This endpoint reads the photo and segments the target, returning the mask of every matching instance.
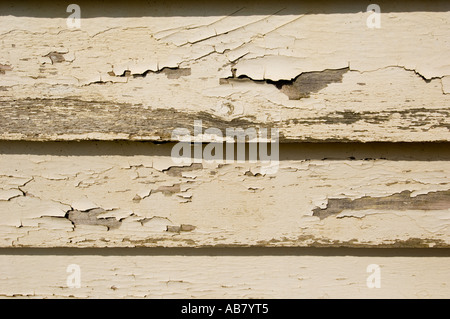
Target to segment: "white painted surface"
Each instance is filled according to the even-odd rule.
[[[204,161],[196,166],[174,164],[169,156],[173,144],[156,145],[149,143],[101,143],[58,143],[41,146],[34,144],[4,144],[6,154],[0,156],[0,175],[4,199],[0,201],[1,246],[6,247],[115,247],[164,246],[168,247],[233,246],[366,246],[429,247],[448,246],[450,239],[449,227],[450,191],[448,152],[439,146],[407,145],[402,147],[394,145],[281,145],[278,171],[273,174],[260,174],[263,163],[208,164]]]
[[[180,255],[166,256],[100,256],[52,255],[50,251],[48,255],[0,255],[0,296],[22,298],[26,297],[53,298],[63,297],[92,298],[448,298],[450,291],[448,263],[450,257],[394,257],[322,256],[184,256]],[[81,288],[67,288],[67,266],[72,264],[80,265],[81,274]],[[381,288],[368,288],[366,282],[371,273],[366,271],[369,264],[378,264],[381,270]]]
[[[0,250],[0,296],[48,298],[70,297],[225,298],[449,298],[448,256],[396,256],[383,250],[379,256],[303,254],[254,255],[254,248],[269,246],[434,247],[448,247],[450,241],[449,160],[447,144],[398,146],[348,146],[344,142],[448,142],[450,137],[449,4],[445,2],[403,1],[393,4],[381,0],[381,29],[367,29],[366,2],[331,7],[332,1],[259,2],[245,1],[210,2],[146,2],[136,1],[98,5],[79,0],[82,14],[81,29],[68,29],[66,7],[49,1],[1,2],[0,6],[0,140],[0,223],[0,247],[32,247],[22,253]],[[223,166],[203,164],[199,169],[175,168],[169,157],[170,145],[99,144],[78,148],[75,142],[59,145],[48,142],[54,140],[170,140],[173,128],[193,126],[193,120],[202,120],[206,127],[279,127],[282,142],[340,142],[318,146],[283,145],[278,173],[265,175],[260,165],[238,164]],[[236,249],[225,255],[211,256],[211,250],[203,255],[166,254],[160,251],[150,255],[99,252],[90,254],[36,250],[43,247],[185,247],[252,246],[247,255]],[[368,264],[381,265],[381,288],[369,289],[366,284]],[[81,289],[68,289],[66,268],[72,264],[81,266]],[[287,80],[299,85],[278,87],[272,81]],[[46,141],[42,144],[18,144],[10,140]]]
[[[42,8],[9,6],[6,2],[0,28],[1,99],[2,113],[0,139],[50,140],[96,139],[171,140],[172,128],[193,126],[193,119],[211,120],[210,126],[239,126],[278,127],[283,141],[449,141],[448,79],[450,75],[449,54],[450,10],[447,2],[431,3],[405,1],[396,5],[380,1],[382,28],[373,30],[367,27],[366,3],[336,4],[307,1],[254,3],[248,0],[223,4],[205,3],[168,6],[160,2],[127,4],[115,2],[101,8],[91,3],[80,3],[82,11],[82,28],[67,29],[65,8],[48,2]],[[297,99],[289,100],[286,87],[280,90],[273,84],[259,81],[292,80],[299,76],[300,90],[294,89]],[[328,73],[340,70],[344,73],[337,77]],[[239,75],[252,80],[238,80]]]

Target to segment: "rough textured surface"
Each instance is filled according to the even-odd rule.
[[[450,61],[450,5],[449,1],[381,0],[381,28],[367,28],[367,1],[331,0],[311,1],[199,0],[177,1],[79,1],[82,21],[79,30],[67,27],[66,1],[13,1],[0,2],[0,298],[119,297],[169,298],[346,298],[351,297],[414,298],[449,298],[450,200]],[[196,154],[194,163],[175,164],[169,155],[179,136],[172,135],[174,128],[186,128],[206,142],[222,140],[217,131],[194,132],[195,120],[201,120],[203,129],[250,128],[280,129],[280,163],[222,163],[202,161]],[[72,263],[81,266],[81,289],[68,289],[66,268]],[[381,289],[366,287],[367,265],[381,265]]]
[[[105,255],[94,251],[94,255],[71,251],[61,252],[50,251],[37,253],[26,249],[12,254],[5,252],[0,255],[0,298],[197,298],[418,298],[448,298],[450,292],[448,270],[449,256],[444,254],[440,256],[426,255],[420,257],[408,256],[396,256],[390,253],[372,254],[356,253],[347,251],[348,256],[340,254],[326,256],[323,251],[315,251],[294,253],[285,251],[280,254],[272,252],[244,251],[237,249],[223,253],[212,250],[201,251],[197,253],[178,251],[174,253],[159,250],[139,255],[122,251]],[[66,283],[67,274],[66,270],[69,264],[76,264],[80,266],[81,274],[81,288],[69,288]],[[381,287],[369,289],[366,284],[367,277],[371,274],[365,271],[370,264],[378,264],[381,270]]]
[[[131,139],[142,140],[172,140],[171,131],[177,127],[192,128],[194,119],[203,119],[205,127],[279,127],[282,141],[447,141],[450,136],[448,81],[450,66],[447,59],[450,51],[449,36],[450,6],[448,2],[401,1],[395,4],[379,0],[382,11],[380,29],[369,29],[365,23],[369,15],[366,2],[297,1],[257,2],[246,0],[221,4],[205,2],[167,5],[158,1],[150,3],[137,1],[132,4],[113,1],[106,7],[81,1],[82,24],[80,29],[69,29],[66,24],[67,15],[64,6],[47,3],[38,8],[35,3],[28,6],[2,2],[0,10],[4,14],[0,28],[0,115],[0,138],[11,140]]]
[[[175,246],[192,247],[215,246],[293,246],[448,247],[450,243],[450,159],[450,149],[447,144],[281,144],[278,172],[266,173],[264,163],[243,163],[221,164],[203,161],[189,165],[175,164],[169,155],[174,144],[161,144],[126,142],[65,142],[51,143],[21,142],[2,142],[0,146],[3,153],[0,157],[0,170],[1,186],[0,211],[1,247],[106,247]]]

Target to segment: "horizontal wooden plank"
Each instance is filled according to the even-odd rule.
[[[87,298],[288,298],[447,298],[450,292],[448,270],[449,256],[427,257],[404,256],[400,257],[374,256],[335,256],[290,254],[286,256],[245,254],[217,255],[214,250],[205,251],[205,255],[184,255],[182,251],[177,255],[132,255],[115,254],[113,249],[109,255],[71,254],[56,254],[52,252],[32,254],[28,250],[21,253],[11,254],[0,253],[0,298]],[[379,280],[380,288],[368,288],[367,283],[374,270],[367,271],[368,265],[376,265],[380,267]],[[68,269],[69,265],[79,266],[80,288],[69,288],[68,277],[72,275],[75,268]],[[75,283],[69,277],[69,284]]]
[[[449,36],[450,7],[448,2],[406,2],[394,5],[381,0],[381,28],[370,29],[366,22],[370,15],[364,2],[317,3],[310,1],[256,3],[246,1],[221,3],[209,1],[207,7],[192,6],[181,10],[175,3],[152,2],[151,8],[142,7],[142,17],[135,17],[137,6],[121,2],[110,2],[103,16],[98,5],[81,2],[81,29],[68,29],[66,8],[47,0],[38,11],[24,5],[4,5],[8,15],[1,16],[0,37],[0,138],[4,140],[73,140],[88,139],[111,140],[149,140],[162,141],[177,140],[172,134],[175,128],[192,128],[195,120],[202,120],[205,128],[279,128],[281,142],[310,141],[449,141],[450,69],[447,58],[450,51]]]
[[[175,144],[113,142],[55,143],[3,142],[0,146],[0,178],[1,182],[0,203],[0,246],[5,247],[232,247],[240,246],[311,247],[335,246],[358,247],[448,247],[450,243],[450,181],[450,149],[446,143],[428,144],[280,144],[280,160],[268,168],[269,163],[224,163],[201,161],[190,164],[175,164],[170,155]]]

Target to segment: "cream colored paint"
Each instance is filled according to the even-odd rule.
[[[38,149],[36,144],[15,145],[16,151],[27,150],[32,154],[3,154],[0,158],[0,174],[2,182],[0,209],[1,245],[5,247],[53,247],[180,246],[331,246],[339,244],[346,246],[422,246],[449,245],[450,203],[445,193],[436,198],[429,198],[429,207],[403,209],[394,203],[387,207],[375,209],[368,206],[349,210],[322,219],[313,215],[314,209],[326,208],[330,199],[342,199],[355,200],[367,197],[381,198],[407,191],[411,192],[410,197],[432,196],[449,190],[449,164],[445,150],[439,155],[434,152],[434,161],[424,160],[420,145],[397,150],[394,146],[376,146],[354,150],[344,145],[330,149],[310,146],[281,146],[278,172],[271,174],[258,174],[266,164],[235,163],[225,165],[203,162],[198,169],[175,164],[169,155],[173,144],[162,145],[114,143],[96,150],[95,145],[57,144],[49,145],[48,149],[62,155],[33,154]],[[115,230],[103,225],[72,224],[66,215],[72,210],[80,210],[86,217],[89,210],[100,208],[106,210],[96,218],[114,218],[122,224]],[[182,233],[168,231],[168,227],[190,225],[196,228]],[[173,174],[166,169],[178,167],[185,170]],[[436,200],[444,201],[434,207]],[[356,160],[345,159],[356,155]]]
[[[98,5],[81,0],[82,28],[68,30],[66,6],[48,1],[15,3],[2,1],[0,9],[0,159],[0,297],[5,298],[135,298],[448,298],[450,290],[447,250],[450,244],[449,144],[383,144],[376,146],[363,142],[448,142],[450,124],[449,5],[443,2],[424,5],[425,1],[399,1],[395,6],[380,0],[382,28],[368,29],[366,4],[302,1],[228,1],[148,2],[139,0]],[[268,175],[260,164],[206,164],[197,170],[176,166],[169,156],[172,144],[161,145],[106,141],[168,141],[174,127],[191,127],[195,118],[222,128],[241,125],[279,128],[282,141],[297,143],[281,145],[279,171]],[[313,73],[317,76],[301,85],[319,84],[299,100],[292,100],[269,81],[288,80]],[[367,265],[381,265],[381,289],[367,288]],[[81,289],[69,289],[66,283],[70,263],[81,266]],[[283,247],[337,247],[335,252],[317,249],[287,252]],[[426,250],[380,249],[376,247],[447,247]],[[329,71],[344,70],[342,77],[330,80]],[[212,134],[203,134],[205,143],[218,138]],[[338,142],[337,144],[301,144],[305,142]],[[87,144],[73,142],[81,140],[104,140]],[[407,194],[402,207],[398,194]],[[41,144],[11,140],[46,141]],[[332,210],[333,202],[343,209]],[[259,247],[275,247],[270,252]],[[68,141],[56,145],[53,140]],[[342,247],[360,247],[350,251]],[[219,247],[228,247],[224,254]]]
[[[404,2],[405,10],[389,11],[389,3],[382,3],[381,29],[369,29],[365,23],[369,15],[361,4],[352,3],[342,12],[328,12],[331,8],[314,2],[257,4],[248,1],[207,7],[206,12],[193,9],[192,14],[177,15],[177,8],[156,2],[149,8],[144,3],[141,12],[158,13],[134,17],[125,16],[133,10],[123,4],[113,3],[104,9],[110,14],[93,17],[87,15],[96,5],[82,4],[82,29],[67,29],[65,8],[47,4],[52,16],[34,17],[34,10],[22,8],[25,13],[8,9],[13,15],[2,17],[0,29],[0,63],[6,66],[5,74],[0,74],[3,105],[23,99],[76,99],[106,103],[113,106],[122,103],[130,103],[129,107],[147,110],[174,109],[200,118],[199,112],[205,112],[226,123],[233,119],[243,119],[279,127],[283,138],[293,141],[325,140],[386,141],[445,141],[449,139],[448,118],[450,66],[447,62],[450,46],[448,41],[450,14],[443,3],[436,6],[439,10],[423,11],[418,3]],[[45,132],[46,125],[30,134],[7,128],[0,133],[3,139],[71,140],[76,139],[136,139],[157,140],[170,138],[151,127],[144,127],[136,134],[129,134],[127,127],[117,132],[85,128],[75,134],[77,126],[87,124],[82,107],[76,106],[73,117],[81,119],[70,124],[66,131]],[[221,83],[221,79],[240,75],[256,80],[289,80],[304,73],[347,68],[341,82],[331,83],[299,100],[291,100],[272,84],[250,81]],[[191,74],[174,79],[156,71],[177,67],[190,69]],[[115,121],[98,114],[105,127],[114,127]],[[56,51],[65,61],[54,63],[48,55]],[[133,75],[141,75],[149,70],[145,78],[121,77],[126,71]],[[354,115],[355,120],[342,121],[342,112]],[[18,116],[34,118],[38,109]],[[59,108],[57,103],[50,108]]]
[[[181,252],[171,255],[121,255],[92,255],[62,254],[53,255],[51,250],[48,255],[30,255],[24,254],[0,255],[0,297],[5,298],[166,298],[378,298],[448,298],[450,292],[448,267],[449,257],[410,257],[357,256],[289,255],[285,256],[263,255],[219,255],[212,250],[203,252],[207,255],[185,255]],[[81,288],[68,288],[66,268],[72,264],[79,265],[81,272]],[[380,288],[368,288],[366,281],[372,273],[366,270],[369,264],[380,265]]]

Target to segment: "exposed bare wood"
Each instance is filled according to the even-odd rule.
[[[450,243],[449,222],[450,198],[449,194],[450,150],[447,144],[314,144],[281,145],[279,162],[276,172],[265,171],[265,163],[237,163],[225,164],[203,161],[191,164],[175,164],[170,156],[174,144],[100,142],[96,143],[17,143],[5,142],[0,145],[3,150],[0,160],[1,195],[0,202],[1,247],[121,247],[289,246],[406,247],[448,247]]]
[[[366,1],[332,0],[228,1],[190,0],[77,1],[70,8],[81,8],[81,21],[62,3],[47,0],[15,2],[8,0],[0,2],[0,298],[137,298],[404,298],[444,298],[449,297],[450,201],[450,1],[376,0],[382,15],[374,15]],[[78,272],[79,289],[69,286],[71,268]],[[375,290],[368,287],[371,269],[376,269],[378,285]],[[179,150],[189,153],[190,161],[180,162]],[[270,152],[259,143],[271,141]],[[186,149],[178,140],[194,142]],[[235,129],[231,138],[226,130]],[[258,157],[249,153],[258,149]]]
[[[366,4],[356,2],[320,3],[310,1],[263,3],[246,1],[186,6],[167,6],[164,2],[138,3],[109,2],[107,8],[84,2],[80,3],[85,18],[80,29],[68,29],[66,8],[47,3],[47,11],[32,6],[13,6],[3,2],[1,12],[6,12],[0,27],[0,138],[4,140],[70,140],[89,139],[112,140],[176,140],[172,135],[173,128],[182,127],[192,129],[194,119],[203,120],[204,127],[269,127],[279,128],[281,141],[448,141],[450,136],[449,109],[450,102],[449,87],[450,67],[446,61],[450,52],[449,35],[450,7],[445,0],[428,4],[419,1],[404,1],[395,5],[380,0],[382,28],[370,29],[365,22],[371,13],[366,11]]]

